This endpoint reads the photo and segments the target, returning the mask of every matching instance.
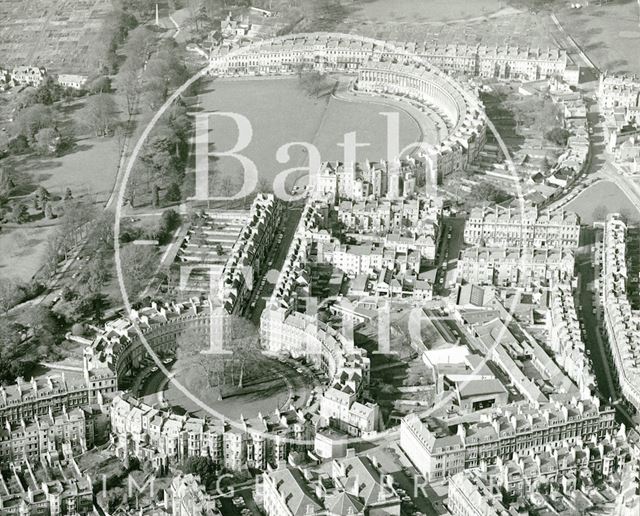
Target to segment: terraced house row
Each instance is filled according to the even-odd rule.
[[[287,352],[294,357],[303,357],[320,368],[329,377],[330,387],[320,400],[320,415],[324,424],[353,435],[364,435],[379,428],[379,409],[377,404],[367,402],[362,399],[368,388],[370,376],[370,362],[366,350],[356,347],[352,339],[319,320],[316,313],[307,313],[307,301],[309,294],[309,283],[300,280],[308,275],[306,269],[314,241],[324,236],[319,235],[321,222],[328,209],[322,202],[309,199],[305,206],[298,226],[273,292],[261,317],[260,329],[262,346],[271,353]]]
[[[482,463],[479,467],[460,472],[449,478],[447,507],[453,516],[514,516],[521,514],[513,504],[504,506],[505,499],[517,499],[527,507],[529,513],[542,514],[558,514],[601,513],[630,516],[638,513],[637,476],[637,446],[627,440],[627,432],[622,428],[614,435],[608,434],[600,442],[590,441],[570,445],[564,444],[558,448],[515,455],[508,461],[497,460],[495,464]]]
[[[449,504],[455,508],[462,501],[457,498],[463,493],[456,493],[456,476],[463,475],[480,482],[484,491],[496,493],[503,493],[511,497],[527,497],[535,493],[543,492],[553,484],[559,487],[562,492],[569,495],[579,487],[591,488],[597,483],[623,471],[631,453],[631,446],[626,440],[626,435],[624,431],[614,435],[608,434],[598,442],[590,441],[574,444],[563,444],[556,448],[548,446],[542,451],[529,451],[525,453],[514,453],[511,459],[505,460],[498,458],[494,464],[483,462],[479,467],[459,473],[451,479]]]
[[[363,92],[408,98],[418,103],[426,111],[433,110],[447,127],[447,137],[426,151],[437,176],[443,176],[466,168],[476,159],[486,140],[486,119],[483,106],[479,100],[472,101],[475,97],[458,87],[453,87],[451,79],[427,65],[418,65],[389,62],[367,62],[359,69],[357,82],[354,87],[359,92]]]
[[[273,194],[258,194],[253,202],[248,217],[248,221],[241,231],[231,250],[230,255],[222,271],[218,287],[218,298],[227,313],[232,314],[241,313],[246,306],[254,287],[254,283],[267,269],[267,257],[273,244],[282,219],[283,205],[277,200]]]
[[[588,393],[591,388],[595,388],[596,382],[590,363],[582,336],[571,286],[567,284],[557,284],[553,290],[551,303],[547,319],[548,341],[549,346],[555,355],[555,359],[571,379],[575,382],[582,393]]]
[[[412,157],[390,161],[382,160],[377,162],[367,161],[360,163],[326,162],[321,164],[320,170],[310,178],[315,192],[324,196],[329,195],[334,199],[349,200],[356,202],[361,202],[374,197],[378,199],[385,198],[390,201],[402,201],[411,197],[418,193],[417,182],[418,175],[421,171],[425,171],[426,162]]]
[[[521,205],[516,204],[506,207],[498,205],[476,208],[472,209],[465,223],[464,236],[465,244],[501,247],[525,247],[540,248],[573,249],[578,248],[580,228],[579,219],[574,213],[562,210],[553,211],[541,210],[530,204]]]
[[[336,34],[317,33],[315,34],[297,34],[271,40],[263,48],[265,55],[262,60],[246,59],[255,69],[264,70],[279,63],[277,54],[287,53],[294,64],[302,64],[307,62],[301,50],[303,47],[312,48],[319,44],[319,50],[326,49],[324,54],[331,63],[347,68],[368,57],[374,60],[402,59],[408,56],[416,56],[431,63],[448,72],[461,73],[473,76],[536,80],[564,74],[570,61],[564,49],[521,46],[506,46],[461,43],[421,42],[384,42]],[[225,56],[233,47],[222,46],[212,49],[211,60],[217,60]]]
[[[223,47],[213,50],[210,57],[210,73],[218,76],[249,75],[282,75],[293,74],[301,70],[332,71],[357,74],[356,89],[363,92],[408,96],[418,103],[424,105],[424,111],[433,110],[444,115],[448,135],[436,144],[431,152],[431,158],[439,175],[446,174],[463,167],[472,162],[484,144],[486,133],[486,116],[483,105],[477,95],[419,56],[392,44],[350,34],[311,33],[284,36],[231,49]],[[376,49],[392,49],[387,53]]]
[[[474,284],[507,287],[515,286],[527,288],[535,286],[546,286],[568,281],[573,277],[574,263],[574,256],[572,250],[566,250],[547,248],[507,247],[471,247],[460,252],[457,272],[459,279]]]
[[[95,423],[100,424],[100,412],[96,414],[89,408],[83,408],[69,410],[63,409],[61,414],[54,416],[52,410],[48,416],[37,417],[31,422],[20,421],[20,423],[12,424],[7,421],[0,433],[0,462],[4,464],[11,462],[16,464],[27,461],[39,462],[41,457],[49,453],[55,454],[59,452],[70,453],[82,453],[94,446]]]
[[[432,481],[443,479],[467,469],[479,466],[483,461],[489,464],[495,463],[497,459],[508,460],[516,453],[525,453],[530,450],[543,451],[547,445],[556,448],[566,443],[576,443],[580,440],[585,441],[594,437],[599,441],[615,429],[614,409],[601,406],[598,398],[579,400],[574,398],[565,402],[555,401],[540,405],[521,403],[516,403],[495,409],[481,417],[479,421],[471,416],[467,421],[461,418],[451,421],[433,418],[423,421],[415,414],[411,414],[402,419],[400,433],[400,446],[423,476]]]
[[[190,457],[208,456],[219,466],[235,471],[248,467],[264,470],[268,464],[275,464],[286,459],[290,451],[305,448],[293,441],[308,442],[313,440],[313,429],[301,413],[291,410],[262,415],[230,424],[214,418],[198,418],[188,415],[178,415],[166,410],[158,409],[146,404],[127,394],[115,397],[111,406],[111,429],[116,452],[123,459],[130,455],[153,462],[156,466],[164,466],[170,462],[179,463]]]
[[[615,369],[621,393],[624,397],[636,410],[640,410],[640,314],[632,309],[627,293],[628,274],[627,269],[627,227],[620,214],[609,214],[605,222],[602,246],[601,269],[601,299],[609,349]]]
[[[22,378],[18,378],[15,384],[0,387],[0,418],[3,423],[19,424],[23,421],[33,421],[38,417],[43,417],[52,414],[56,415],[65,411],[94,404],[101,405],[107,402],[109,398],[117,389],[115,374],[107,367],[102,364],[92,367],[85,361],[83,371],[78,374],[69,373],[51,374],[46,377],[35,379],[25,382]]]

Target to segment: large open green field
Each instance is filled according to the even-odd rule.
[[[502,0],[475,0],[471,2],[460,0],[395,0],[391,3],[387,0],[371,0],[367,1],[357,1],[353,3],[352,12],[348,14],[350,20],[358,20],[371,23],[438,22],[466,19],[495,14],[505,7],[506,2]]]
[[[43,186],[55,195],[63,195],[66,188],[70,188],[75,197],[90,195],[100,202],[105,202],[113,188],[117,170],[119,150],[117,141],[112,137],[107,138],[84,138],[76,142],[75,148],[65,155],[57,157],[40,157],[31,155],[23,159],[16,159],[14,163],[14,170],[30,185],[25,185],[25,194],[39,185]]]
[[[278,148],[290,142],[307,142],[313,144],[319,149],[322,161],[343,160],[343,148],[337,145],[343,141],[345,133],[356,131],[358,143],[369,144],[358,149],[356,158],[360,161],[386,158],[387,148],[387,118],[379,113],[394,111],[399,114],[400,126],[399,138],[401,146],[421,139],[421,129],[413,117],[401,106],[394,107],[374,102],[351,102],[328,96],[317,98],[308,96],[299,86],[297,78],[280,79],[212,80],[200,96],[199,107],[202,111],[215,112],[233,112],[245,116],[251,124],[253,133],[250,144],[241,153],[255,162],[261,176],[271,184],[278,173],[290,168],[308,165],[308,156],[301,146],[290,148],[290,161],[280,164],[276,157]],[[210,141],[217,151],[224,151],[232,148],[237,141],[238,131],[234,120],[219,116],[211,116],[210,121]],[[215,163],[215,170],[210,180],[210,192],[215,195],[223,193],[220,188],[226,177],[230,178],[237,192],[242,180],[242,166],[235,158],[224,157]]]
[[[0,248],[2,252],[0,256],[0,278],[10,278],[27,282],[38,271],[43,262],[47,247],[47,239],[56,230],[53,226],[47,227],[23,227],[3,228],[0,234]]]
[[[70,125],[75,123],[75,132],[77,139],[70,150],[62,156],[41,156],[33,153],[8,157],[5,166],[11,169],[17,186],[15,193],[15,201],[31,206],[34,191],[40,186],[46,188],[54,199],[61,199],[69,187],[74,198],[101,205],[107,201],[114,186],[118,165],[120,148],[116,137],[97,138],[87,133],[82,124],[82,107],[86,99],[79,99],[64,105],[61,109],[61,113],[69,113],[64,123]],[[0,277],[10,277],[27,282],[40,268],[46,252],[47,240],[55,231],[59,219],[50,220],[42,219],[18,226],[14,224],[4,225],[0,234],[0,248],[4,251],[0,257]]]
[[[640,73],[640,6],[636,0],[617,0],[600,6],[592,1],[589,6],[579,10],[571,9],[564,9],[557,12],[557,16],[566,30],[601,71]]]
[[[342,15],[336,18],[332,30],[397,41],[420,41],[438,42],[443,44],[455,42],[478,43],[489,45],[511,45],[554,46],[555,44],[547,29],[553,24],[547,15],[530,13],[526,0],[393,0],[358,0],[342,2]]]
[[[607,213],[620,213],[626,217],[630,222],[635,223],[640,222],[640,213],[622,190],[615,183],[608,181],[602,181],[591,186],[566,205],[566,209],[577,213],[580,217],[583,224],[590,224],[595,221],[602,220]]]

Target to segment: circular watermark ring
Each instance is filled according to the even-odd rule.
[[[153,129],[162,116],[170,107],[191,85],[215,70],[216,64],[209,64],[176,89],[162,105],[144,128],[129,157],[119,185],[115,214],[114,233],[114,249],[117,279],[126,313],[130,316],[133,310],[125,287],[120,254],[120,223],[127,184],[140,150]],[[136,320],[129,317],[136,332],[143,346],[158,368],[178,390],[212,417],[242,431],[246,430],[244,422],[236,421],[211,407],[177,380],[168,370],[152,348]],[[328,37],[356,40],[372,44],[393,51],[398,55],[403,55],[439,73],[441,78],[460,88],[459,84],[432,65],[424,58],[408,52],[392,43],[365,37],[339,33],[323,34]],[[334,440],[335,444],[347,445],[396,436],[399,431],[397,426],[365,437],[355,436]],[[314,439],[301,439],[282,436],[252,428],[249,433],[266,439],[277,438],[278,442],[299,446],[314,446]],[[507,148],[495,127],[485,115],[484,120],[498,142],[507,163],[509,171],[517,179],[516,169]],[[454,398],[455,390],[428,409],[418,414],[423,418],[443,408]],[[225,57],[232,58],[270,43],[273,40],[266,40],[233,50]],[[513,304],[509,309],[508,319],[500,330],[495,341],[494,347],[499,344],[515,311],[517,300],[514,296]],[[521,216],[524,221],[525,202],[519,181],[515,180],[516,190],[521,212]],[[489,358],[490,351],[474,370],[475,374],[481,369]]]

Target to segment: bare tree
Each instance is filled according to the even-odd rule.
[[[94,132],[95,136],[105,136],[111,134],[118,123],[118,115],[117,108],[112,96],[108,94],[102,93],[89,98],[83,111],[85,123]]]
[[[157,267],[157,256],[155,248],[147,245],[130,245],[123,248],[120,253],[121,261],[121,268],[126,289],[129,299],[135,299],[143,291],[146,286],[150,284]]]
[[[221,388],[226,385],[230,384],[242,389],[246,372],[252,364],[257,363],[256,359],[259,355],[259,337],[257,329],[249,320],[235,315],[224,315],[224,337],[223,348],[233,353],[229,355],[204,352],[208,349],[209,343],[206,334],[197,328],[191,328],[182,333],[178,338],[176,352],[177,364],[176,369],[198,369],[206,379],[208,388]]]
[[[242,388],[246,369],[248,365],[252,363],[259,352],[259,337],[257,329],[248,319],[233,315],[229,315],[225,324],[225,347],[233,352],[234,369],[237,363],[239,367],[239,374],[237,387]]]
[[[140,74],[137,68],[130,62],[130,61],[126,61],[116,79],[115,85],[118,91],[122,93],[125,99],[127,112],[129,117],[133,116],[135,113],[139,96],[141,91],[141,83]]]
[[[22,296],[22,293],[17,282],[10,278],[5,278],[0,281],[0,310],[5,314],[19,302]]]
[[[273,189],[272,185],[269,180],[264,177],[260,177],[258,181],[257,188],[258,193],[270,193],[274,190]]]
[[[234,184],[231,178],[227,176],[223,177],[220,184],[220,188],[221,194],[225,197],[229,197],[232,193],[234,188]]]
[[[206,334],[195,327],[190,327],[176,338],[176,365],[174,366],[176,370],[183,370],[200,371],[202,375],[206,380],[206,387],[210,389],[220,388],[225,384],[224,375],[224,363],[221,355],[203,353],[208,349],[208,339]],[[218,393],[220,398],[221,392]]]

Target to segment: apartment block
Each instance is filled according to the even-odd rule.
[[[262,469],[281,460],[286,460],[290,451],[297,449],[297,445],[292,445],[291,441],[309,442],[313,438],[313,430],[301,412],[291,409],[240,421],[233,424],[210,418],[198,418],[187,415],[180,416],[169,411],[154,408],[127,394],[114,397],[111,408],[111,424],[117,455],[124,457],[130,454],[142,460],[148,460],[163,466],[169,461],[180,462],[190,456],[207,456],[220,466],[235,471],[248,467]],[[264,437],[269,432],[269,438]]]
[[[598,399],[579,400],[574,399],[564,403],[557,401],[539,405],[523,404],[512,404],[494,410],[479,420],[471,419],[450,424],[445,420],[432,419],[424,422],[415,414],[408,415],[401,421],[400,446],[423,476],[431,481],[448,477],[465,469],[479,466],[481,462],[494,463],[497,459],[508,460],[516,453],[544,450],[547,445],[556,448],[566,443],[576,443],[580,440],[585,441],[593,438],[602,439],[615,428],[614,409],[601,407]]]
[[[200,483],[200,479],[197,475],[189,474],[179,474],[173,478],[169,490],[171,497],[171,514],[174,516],[219,516],[220,514],[216,506],[216,501],[215,497],[207,493],[204,486]]]
[[[582,393],[588,393],[590,389],[595,387],[595,377],[590,365],[586,347],[582,337],[580,325],[576,311],[572,288],[567,284],[557,284],[551,292],[551,302],[546,322],[549,348],[554,352],[556,361],[565,372],[578,386]]]
[[[570,249],[578,248],[580,226],[578,217],[573,212],[540,210],[530,204],[523,207],[517,205],[505,207],[496,205],[472,209],[465,224],[464,235],[464,241],[468,244],[492,247],[520,247]]]
[[[263,507],[267,516],[342,515],[400,516],[401,500],[395,490],[385,479],[385,474],[375,459],[365,456],[357,456],[349,449],[345,458],[333,460],[328,471],[324,469],[300,468],[289,467],[283,464],[276,469],[263,473]]]
[[[602,305],[608,345],[621,393],[636,410],[640,410],[640,314],[632,309],[627,293],[628,272],[627,267],[627,227],[620,214],[609,214],[606,219],[603,232],[600,278],[601,291],[600,298]]]
[[[574,266],[574,256],[572,251],[552,248],[528,247],[521,248],[505,247],[471,247],[460,252],[457,269],[458,279],[468,283],[483,285],[490,285],[504,287],[520,287],[529,288],[535,286],[547,286],[562,282],[570,281],[573,276]]]

